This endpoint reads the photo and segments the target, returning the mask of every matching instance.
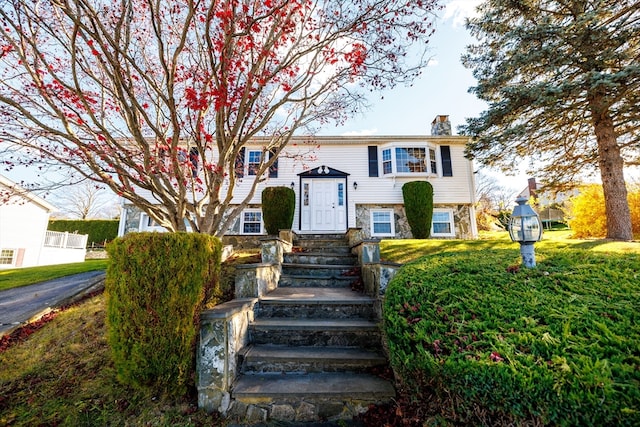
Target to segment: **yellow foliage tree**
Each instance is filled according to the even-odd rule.
[[[568,222],[575,238],[604,238],[607,233],[607,221],[604,196],[602,186],[597,184],[582,186],[578,195],[570,199],[570,218]],[[635,237],[640,236],[640,187],[636,186],[635,188],[630,188],[628,194],[628,200],[631,213],[632,225],[632,230]]]

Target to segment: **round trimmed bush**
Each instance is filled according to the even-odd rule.
[[[433,187],[428,181],[413,181],[403,184],[402,189],[405,212],[413,237],[417,239],[425,239],[429,237],[430,233],[433,214]]]
[[[287,187],[279,186],[281,187],[267,187],[262,192],[262,206],[263,220],[266,230],[269,235],[277,235],[280,230],[291,229],[293,222],[295,207],[295,191]]]

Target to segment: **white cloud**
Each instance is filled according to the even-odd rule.
[[[477,16],[476,7],[480,5],[483,0],[450,0],[445,7],[445,13],[443,17],[443,21],[451,20],[454,28],[464,26],[465,18]]]
[[[367,136],[374,135],[378,133],[378,129],[376,128],[372,128],[374,129],[365,129],[357,131],[351,131],[341,134],[343,136]]]

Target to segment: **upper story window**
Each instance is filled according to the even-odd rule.
[[[384,175],[391,174],[437,174],[437,166],[436,151],[434,148],[420,147],[393,147],[391,148],[386,148],[382,150],[382,170]]]
[[[453,177],[452,155],[450,146],[445,145],[431,146],[425,143],[421,146],[399,146],[393,144],[386,144],[379,153],[379,147],[374,145],[367,147],[368,159],[368,173],[369,177],[381,177],[379,168],[382,167],[382,176],[399,174],[402,175],[421,174],[426,175],[435,175],[443,177]]]
[[[250,150],[248,153],[247,159],[248,175],[252,176],[256,175],[256,174],[259,169],[262,158],[262,151],[257,151]]]

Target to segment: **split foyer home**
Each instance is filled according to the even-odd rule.
[[[227,236],[259,236],[265,234],[260,206],[262,189],[267,186],[284,186],[292,188],[296,195],[296,208],[292,230],[299,234],[343,233],[352,228],[360,228],[366,238],[412,238],[403,207],[402,185],[411,181],[429,181],[434,189],[434,211],[431,237],[436,238],[453,238],[472,239],[477,237],[474,206],[475,200],[475,186],[472,162],[463,156],[468,137],[452,135],[448,116],[439,116],[433,121],[431,135],[409,136],[330,136],[294,137],[291,144],[285,149],[269,172],[269,176],[258,188],[251,202],[227,232]],[[255,145],[245,146],[238,161],[240,166],[239,181],[235,188],[234,200],[244,200],[255,177],[253,172],[264,154],[260,139],[255,139]],[[146,215],[132,205],[124,204],[121,218],[120,235],[133,231],[161,231]]]

